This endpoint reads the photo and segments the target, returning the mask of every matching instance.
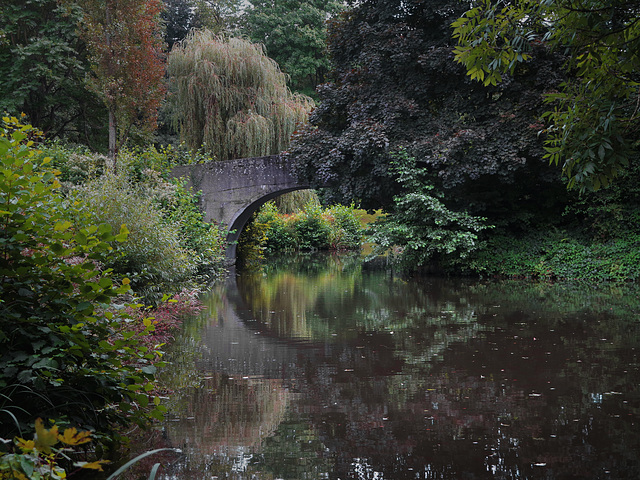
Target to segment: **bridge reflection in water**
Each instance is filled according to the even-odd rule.
[[[185,334],[176,341],[174,391],[168,400],[171,413],[165,424],[166,442],[186,452],[168,468],[165,478],[302,479],[382,479],[595,478],[640,479],[640,402],[640,328],[638,291],[611,293],[577,285],[553,285],[522,281],[494,282],[424,278],[407,281],[333,257],[324,264],[315,255],[302,264],[291,263],[285,270],[269,265],[270,274],[232,277],[225,289],[216,289],[210,314],[194,329],[185,323]]]

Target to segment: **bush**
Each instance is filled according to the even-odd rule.
[[[111,187],[109,195],[125,198],[134,210],[159,212],[167,230],[178,230],[177,238],[182,250],[186,251],[199,281],[210,281],[218,277],[224,270],[225,233],[219,226],[204,222],[203,215],[198,206],[198,196],[179,179],[166,180],[163,176],[172,166],[175,160],[176,151],[170,147],[158,149],[151,147],[144,150],[121,150],[118,159],[118,174],[104,173],[113,170],[105,157],[91,153],[84,149],[67,147],[57,144],[47,146],[44,154],[54,154],[53,164],[61,171],[60,178],[67,191],[76,190],[93,191],[89,196],[100,196],[103,182]],[[159,275],[153,275],[145,280],[138,274],[134,285],[148,292],[148,286]],[[135,262],[152,261],[158,257],[150,257],[146,260],[138,258]],[[137,241],[139,235],[135,234],[129,238]],[[157,269],[164,270],[167,265],[159,265]],[[160,235],[148,238],[151,243]],[[112,187],[117,183],[116,192]],[[168,291],[177,291],[175,287]],[[153,296],[159,296],[157,291]]]
[[[296,244],[293,232],[283,216],[279,214],[279,211],[275,203],[271,201],[266,203],[259,211],[256,218],[256,222],[266,225],[264,248],[267,255],[273,254],[277,252],[285,251],[294,249]]]
[[[482,246],[477,233],[487,228],[484,218],[471,216],[467,213],[449,210],[442,201],[441,196],[430,183],[427,168],[418,167],[414,158],[410,157],[405,151],[401,150],[395,157],[393,168],[405,193],[394,197],[394,209],[390,214],[373,224],[371,240],[376,244],[374,255],[383,254],[394,248],[400,250],[400,262],[402,267],[408,270],[415,270],[421,267],[428,267],[430,263],[436,261],[442,264],[457,265]]]
[[[308,203],[302,212],[292,218],[291,222],[298,248],[302,250],[321,249],[328,249],[330,245],[331,227],[328,220],[323,215],[323,211],[321,206],[315,203]]]
[[[0,231],[0,412],[0,437],[11,438],[13,430],[22,430],[38,416],[64,419],[70,423],[103,432],[113,433],[114,423],[126,424],[131,421],[144,422],[148,413],[132,406],[148,407],[150,399],[145,389],[153,378],[155,354],[140,345],[140,335],[122,328],[132,320],[116,302],[121,295],[130,291],[127,279],[117,280],[103,265],[112,260],[113,244],[126,240],[126,229],[114,235],[110,225],[91,223],[85,214],[86,208],[73,199],[61,195],[56,171],[49,168],[50,159],[38,156],[31,139],[37,135],[31,127],[19,124],[17,119],[4,118],[0,130],[0,205],[2,227]],[[141,336],[153,329],[152,323],[146,321]]]
[[[249,223],[242,235],[240,245],[240,252],[248,246],[250,237],[256,233],[262,236],[262,240],[254,237],[251,244],[255,252],[259,252],[254,261],[264,254],[269,255],[279,252],[297,249],[302,250],[325,249],[341,250],[348,249],[357,249],[361,247],[363,238],[363,231],[358,213],[354,206],[335,206],[324,209],[316,202],[312,201],[306,204],[303,211],[292,215],[282,215],[274,201],[266,203],[257,213],[253,221]],[[259,228],[253,224],[260,224]]]
[[[118,246],[119,255],[109,259],[108,265],[116,273],[130,277],[133,290],[149,302],[157,303],[163,292],[177,291],[196,272],[196,265],[188,251],[181,245],[178,227],[165,221],[152,199],[135,194],[122,175],[107,174],[96,181],[90,183],[81,190],[81,199],[88,207],[94,222],[106,223],[116,229],[125,224],[129,232],[127,241]]]
[[[266,233],[268,228],[266,224],[257,221],[257,211],[252,216],[241,233],[238,241],[237,256],[237,262],[240,267],[245,268],[252,269],[260,267],[261,263],[264,259],[264,246],[267,241]]]
[[[331,207],[325,210],[330,220],[331,230],[330,241],[332,249],[336,250],[353,249],[357,249],[361,247],[363,239],[364,231],[353,204],[351,206],[337,205]]]
[[[629,234],[622,238],[608,240],[604,242],[594,241],[576,232],[553,231],[551,232],[536,232],[519,239],[501,236],[496,236],[489,239],[485,250],[479,253],[470,263],[471,271],[483,274],[516,277],[528,277],[559,280],[576,280],[596,282],[613,282],[636,281],[640,278],[640,234]]]
[[[226,240],[226,231],[218,225],[205,222],[203,218],[203,214],[198,205],[198,194],[194,194],[191,188],[186,188],[186,181],[176,178],[172,183],[173,190],[171,195],[160,200],[160,208],[166,224],[177,226],[181,245],[189,251],[191,259],[195,264],[199,280],[212,280],[216,278],[224,271]]]

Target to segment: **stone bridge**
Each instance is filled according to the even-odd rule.
[[[270,156],[222,161],[217,161],[201,164],[178,166],[172,170],[171,177],[185,177],[194,191],[203,191],[199,201],[206,221],[223,224],[227,230],[228,246],[226,252],[227,262],[235,263],[237,241],[245,225],[253,213],[267,201],[287,192],[309,188],[308,183],[298,181],[294,167],[279,155]]]

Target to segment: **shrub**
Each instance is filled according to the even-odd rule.
[[[576,232],[558,231],[534,232],[522,238],[496,236],[489,239],[485,250],[476,255],[470,263],[471,270],[482,274],[567,280],[576,280],[596,282],[612,282],[637,281],[640,277],[640,234],[629,234],[624,237],[603,242],[594,241]]]
[[[262,241],[253,240],[254,247],[259,246],[261,254],[271,255],[278,252],[297,249],[301,250],[324,249],[342,250],[347,249],[357,249],[361,247],[363,238],[363,231],[359,217],[360,212],[352,206],[344,206],[338,205],[324,209],[314,200],[306,204],[303,211],[292,215],[285,215],[281,214],[275,202],[267,202],[257,213],[253,222],[261,225],[260,230],[255,230],[263,236]],[[255,227],[250,223],[242,235],[241,247],[246,248],[249,236]]]
[[[302,212],[295,216],[291,220],[298,248],[302,250],[319,249],[328,249],[330,245],[330,240],[331,228],[329,222],[323,215],[322,207],[314,203],[308,203]]]
[[[264,258],[265,243],[267,242],[267,225],[256,220],[257,216],[257,212],[255,212],[241,233],[238,243],[238,249],[237,262],[241,267],[250,269],[259,267]]]
[[[405,151],[401,150],[395,157],[393,168],[405,193],[394,197],[394,208],[391,214],[373,224],[372,240],[376,245],[375,254],[379,255],[394,247],[400,248],[400,258],[402,266],[409,270],[414,270],[435,261],[452,265],[459,263],[482,245],[477,233],[487,228],[484,218],[472,216],[466,213],[449,210],[442,201],[442,197],[429,182],[427,168],[418,167],[414,158],[410,157]]]
[[[198,194],[194,194],[192,188],[186,188],[186,181],[177,179],[172,182],[173,189],[172,194],[160,200],[160,208],[166,224],[177,226],[182,246],[190,252],[191,261],[195,263],[198,275],[201,280],[206,279],[211,280],[218,277],[224,270],[226,239],[226,231],[217,224],[208,223],[203,220],[203,214],[198,205]]]
[[[111,187],[109,195],[125,198],[134,210],[149,211],[146,217],[155,216],[152,212],[157,212],[169,230],[178,230],[177,238],[182,249],[188,252],[189,262],[193,264],[199,281],[209,281],[219,276],[224,270],[225,233],[219,226],[204,222],[203,215],[198,206],[198,196],[179,179],[166,180],[163,176],[171,167],[175,160],[175,150],[170,147],[157,149],[153,147],[142,150],[121,150],[118,159],[119,174],[105,173],[108,169],[105,157],[77,148],[71,148],[54,144],[48,146],[45,153],[53,153],[55,157],[52,163],[63,172],[59,175],[67,190],[86,190],[93,192],[89,196],[100,196],[103,182]],[[142,277],[136,277],[135,287],[148,291],[148,286],[159,275],[154,275],[143,281]],[[154,237],[146,236],[152,244]],[[139,237],[135,233],[131,238],[135,240]],[[115,193],[112,189],[113,185],[117,183]],[[160,265],[158,269],[165,269],[166,265]],[[149,262],[158,257],[148,257]]]
[[[256,222],[266,225],[264,248],[267,255],[282,251],[294,249],[296,245],[293,232],[279,211],[275,203],[271,201],[266,203],[259,211],[256,218]]]
[[[357,249],[361,247],[363,239],[364,231],[362,227],[353,204],[351,206],[337,205],[331,207],[326,210],[326,214],[329,218],[331,227],[331,233],[330,238],[331,248],[336,250],[353,249]]]
[[[127,241],[117,246],[120,256],[110,257],[108,264],[116,273],[128,276],[135,291],[148,301],[154,303],[158,301],[163,292],[170,292],[180,288],[196,270],[196,265],[186,249],[180,244],[179,229],[176,225],[165,222],[160,211],[156,207],[152,199],[137,195],[121,175],[107,174],[96,181],[92,182],[81,190],[81,197],[88,207],[94,221],[107,224],[115,228],[125,225],[129,232]]]
[[[150,405],[145,385],[153,378],[155,355],[140,345],[139,334],[123,331],[122,326],[131,320],[116,303],[120,295],[129,292],[128,279],[121,280],[121,285],[103,265],[111,260],[112,245],[126,240],[126,229],[114,235],[109,224],[92,224],[86,216],[84,206],[61,195],[56,171],[49,168],[50,159],[38,156],[30,139],[36,134],[30,126],[20,125],[17,119],[4,118],[0,130],[0,357],[0,430],[2,438],[11,438],[13,430],[22,429],[40,415],[50,418],[64,418],[71,423],[111,434],[115,423],[144,422],[148,413],[132,407]],[[141,335],[153,329],[149,322]]]

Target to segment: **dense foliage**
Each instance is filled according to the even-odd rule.
[[[326,54],[327,20],[343,8],[340,2],[320,0],[252,0],[242,17],[242,31],[254,42],[263,44],[268,55],[276,61],[284,73],[288,74],[293,89],[309,94],[315,89],[316,85],[323,83],[330,68],[329,60]]]
[[[121,307],[119,298],[130,291],[129,279],[115,276],[103,266],[113,254],[113,244],[126,242],[127,230],[124,226],[114,232],[111,225],[93,223],[81,204],[72,196],[62,196],[56,170],[49,168],[50,158],[39,156],[33,145],[34,130],[6,117],[0,133],[0,206],[2,226],[0,240],[0,406],[2,438],[8,438],[39,416],[58,418],[102,432],[110,432],[115,424],[143,420],[150,411],[138,408],[149,405],[148,387],[156,368],[151,362],[157,359],[155,353],[140,344],[139,337],[154,328],[147,318],[140,332],[130,331],[124,327],[133,320]]]
[[[281,213],[275,203],[271,201],[261,207],[241,236],[239,243],[239,256],[242,264],[252,266],[258,264],[264,257],[295,250],[303,251],[318,250],[359,250],[364,240],[364,228],[360,219],[365,212],[352,206],[337,205],[324,208],[315,201],[310,201],[300,210],[291,214]]]
[[[541,46],[564,53],[568,57],[563,69],[570,74],[557,91],[549,91],[546,98],[549,110],[545,114],[547,121],[546,157],[560,166],[571,187],[596,190],[607,185],[632,161],[637,161],[639,144],[640,121],[638,115],[638,86],[640,82],[640,3],[636,0],[618,0],[603,2],[598,0],[524,1],[483,0],[477,3],[454,23],[454,33],[459,43],[456,49],[456,60],[463,64],[471,77],[489,85],[504,81],[504,75],[512,74],[523,62],[531,61],[532,52]]]
[[[409,157],[405,150],[394,156],[393,169],[398,173],[398,182],[402,185],[404,192],[394,197],[393,214],[383,218],[373,225],[373,233],[370,240],[376,244],[375,255],[387,253],[389,249],[400,249],[401,262],[404,268],[415,269],[420,266],[426,266],[435,261],[456,263],[468,258],[471,253],[481,248],[482,244],[477,234],[487,227],[483,218],[470,216],[465,212],[455,212],[448,209],[443,203],[440,195],[424,178],[427,172],[425,168],[418,168],[413,158]]]
[[[430,2],[397,0],[389,2],[362,1],[331,23],[328,47],[334,67],[332,82],[319,87],[320,103],[310,117],[311,126],[295,137],[288,155],[300,164],[304,174],[318,185],[329,185],[327,200],[339,202],[360,201],[364,207],[390,206],[399,188],[390,169],[391,153],[404,145],[420,166],[428,166],[434,185],[443,188],[448,208],[466,209],[472,214],[486,216],[493,224],[524,222],[533,216],[556,211],[565,199],[558,176],[542,158],[543,150],[538,134],[541,129],[542,92],[561,83],[560,59],[541,48],[535,51],[535,64],[518,72],[508,83],[487,87],[471,81],[454,61],[450,25],[465,6],[455,1],[439,0]],[[533,205],[530,200],[534,197],[542,200]]]
[[[109,171],[107,157],[93,154],[82,149],[73,149],[59,145],[45,147],[45,152],[53,158],[53,163],[61,171],[60,179],[66,190],[77,192],[95,221],[109,224],[116,228],[125,223],[129,231],[128,241],[118,246],[119,256],[112,258],[105,264],[119,274],[127,275],[135,292],[153,305],[166,293],[172,293],[190,285],[195,280],[207,283],[218,277],[223,270],[224,254],[224,233],[221,227],[203,221],[203,215],[198,206],[198,196],[191,190],[186,188],[181,180],[166,180],[164,177],[175,163],[183,161],[183,152],[172,148],[123,150],[119,154],[119,174]]]
[[[194,32],[172,50],[168,62],[168,71],[173,90],[171,98],[173,121],[182,139],[190,149],[196,150],[202,146],[218,160],[277,154],[289,144],[289,138],[299,123],[305,120],[311,105],[308,98],[291,92],[286,85],[284,74],[279,69],[276,63],[265,55],[262,47],[242,39],[217,36],[207,30]]]
[[[67,0],[79,6],[81,11],[80,34],[86,42],[91,63],[91,74],[88,79],[88,87],[101,98],[107,108],[109,116],[109,156],[114,160],[118,150],[132,134],[134,127],[147,134],[155,131],[158,111],[165,92],[164,78],[165,70],[162,54],[163,46],[162,42],[160,16],[163,5],[161,0]]]
[[[85,77],[90,73],[90,66],[86,52],[86,47],[75,31],[83,13],[77,8],[63,8],[57,0],[19,0],[1,3],[0,9],[0,113],[7,112],[14,115],[25,113],[31,123],[38,126],[50,138],[60,137],[99,148],[106,144],[106,110],[97,96],[85,89]]]

